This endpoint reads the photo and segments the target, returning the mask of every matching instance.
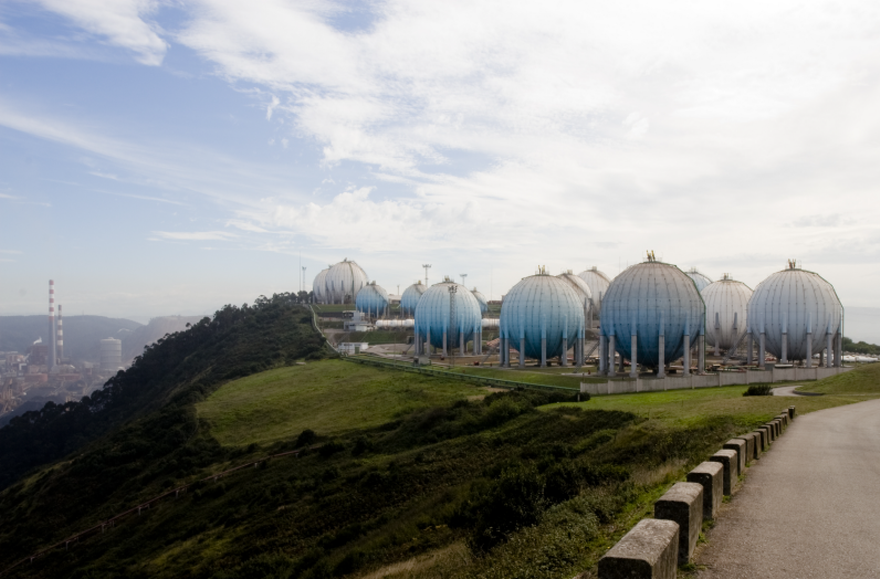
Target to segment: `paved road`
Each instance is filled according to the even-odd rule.
[[[709,543],[697,558],[697,563],[708,567],[697,575],[701,579],[757,579],[766,578],[819,579],[880,577],[880,399],[826,410],[797,417],[785,433],[759,461],[753,462],[742,489],[735,495],[708,536]]]

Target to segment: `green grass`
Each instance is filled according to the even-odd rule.
[[[761,396],[743,397],[748,386],[736,386],[597,396],[586,402],[572,405],[588,408],[628,411],[646,418],[659,420],[670,425],[688,425],[713,416],[730,416],[743,426],[764,422],[790,406],[795,405],[799,414],[880,397],[880,364],[864,366],[836,376],[804,385],[801,389],[808,392],[825,393],[820,397],[799,396],[795,397]]]
[[[267,371],[228,383],[197,405],[198,414],[209,421],[212,433],[221,444],[238,446],[253,443],[263,444],[293,437],[306,428],[311,429],[322,435],[334,435],[357,429],[373,428],[416,409],[444,405],[452,401],[475,395],[484,394],[486,390],[465,383],[353,364],[337,360],[328,360]]]
[[[807,392],[818,393],[840,397],[859,398],[873,398],[877,397],[878,386],[880,386],[880,363],[864,364],[853,370],[817,382],[805,384],[797,389]]]

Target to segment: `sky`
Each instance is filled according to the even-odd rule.
[[[880,3],[864,1],[678,2],[350,1],[6,0],[0,3],[0,315],[45,314],[50,277],[68,316],[81,313],[145,320],[153,316],[209,314],[225,304],[251,303],[257,296],[300,289],[303,266],[306,290],[319,270],[348,257],[393,294],[425,275],[421,265],[430,262],[429,283],[467,273],[466,284],[496,299],[543,264],[553,273],[597,266],[612,277],[653,250],[659,259],[718,278],[725,272],[753,287],[794,258],[835,285],[844,306],[877,307],[880,276]]]

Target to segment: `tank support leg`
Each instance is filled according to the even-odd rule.
[[[662,333],[658,339],[658,369],[657,378],[666,378],[665,369],[665,337]]]
[[[684,345],[683,368],[683,375],[686,376],[690,374],[690,336],[685,334],[684,339]]]

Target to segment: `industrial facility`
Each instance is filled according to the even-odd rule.
[[[354,342],[359,352],[424,363],[488,365],[512,369],[574,366],[580,376],[602,376],[609,380],[660,380],[717,375],[724,372],[762,371],[768,368],[839,368],[842,363],[843,309],[832,286],[817,274],[798,268],[794,261],[756,286],[755,291],[726,273],[715,282],[695,268],[684,271],[674,264],[662,262],[650,251],[643,262],[628,267],[613,279],[594,266],[576,275],[570,269],[554,275],[542,267],[533,275],[523,278],[497,302],[491,302],[477,290],[456,282],[449,278],[430,286],[420,280],[406,288],[397,304],[352,261],[346,260],[319,273],[313,293],[318,304],[347,304],[355,287],[354,310],[320,310],[328,337],[341,330],[350,342],[340,343],[340,350],[351,351]],[[375,339],[368,332],[390,332]],[[335,321],[339,315],[346,319],[339,327]],[[425,282],[430,265],[425,263]]]
[[[56,288],[54,280],[49,280],[48,307],[48,324],[44,341],[42,335],[24,352],[0,352],[0,424],[9,417],[27,410],[38,410],[47,402],[63,403],[80,398],[103,386],[106,380],[122,368],[122,342],[114,338],[108,338],[100,341],[100,359],[99,363],[83,360],[73,360],[65,356],[62,307],[59,303],[56,310]]]

